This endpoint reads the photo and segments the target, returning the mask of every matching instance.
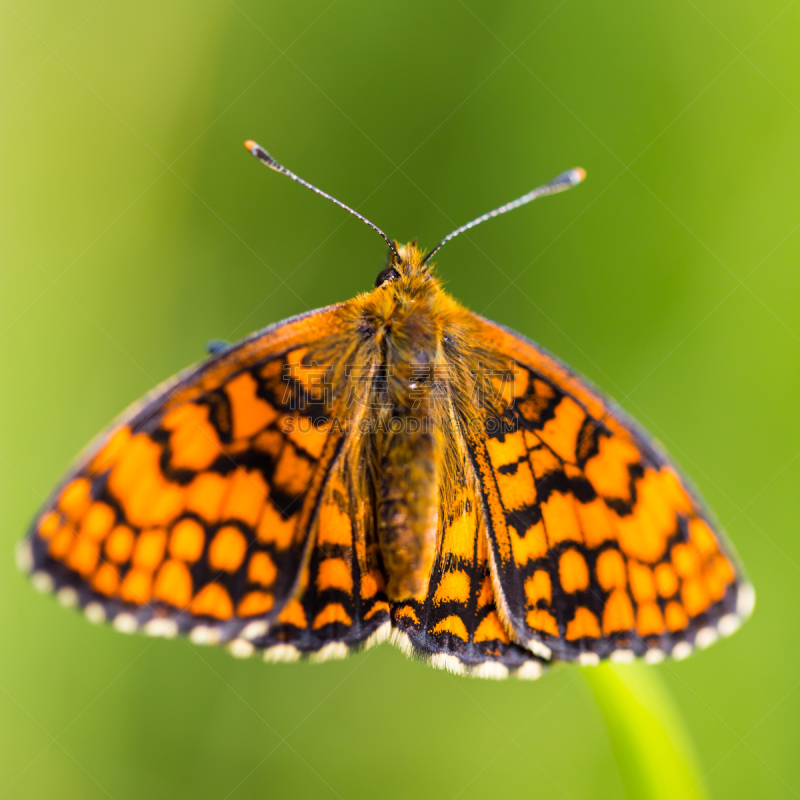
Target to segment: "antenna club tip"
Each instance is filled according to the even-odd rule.
[[[252,140],[246,140],[244,143],[245,148],[252,153],[255,148],[260,148],[260,145],[256,142]]]
[[[580,167],[576,167],[571,171],[574,183],[576,184],[580,183],[585,179],[587,175],[586,170]]]

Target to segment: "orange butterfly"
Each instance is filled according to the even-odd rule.
[[[236,656],[261,651],[266,661],[337,658],[388,639],[439,668],[486,677],[538,677],[550,660],[573,660],[585,665],[611,660],[680,658],[734,631],[753,608],[754,594],[713,519],[672,463],[610,400],[526,338],[466,310],[442,290],[429,259],[445,242],[481,221],[581,182],[585,174],[577,168],[456,230],[426,255],[414,243],[401,247],[356,212],[292,174],[253,141],[246,144],[253,156],[358,216],[388,241],[389,260],[370,293],[269,326],[174,378],[127,411],[79,460],[34,522],[19,559],[39,590],[55,591],[63,605],[81,607],[92,622],[111,620],[116,630],[170,636],[185,632],[196,643],[227,643]]]

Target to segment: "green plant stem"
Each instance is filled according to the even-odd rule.
[[[621,666],[606,664],[583,670],[606,724],[612,749],[623,785],[630,800],[707,800],[708,796],[688,734],[657,671],[651,667],[639,664]]]

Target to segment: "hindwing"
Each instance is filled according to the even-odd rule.
[[[439,502],[437,550],[426,594],[418,598],[410,597],[392,604],[393,641],[407,653],[421,657],[433,666],[457,673],[492,678],[503,678],[509,675],[531,679],[540,677],[544,661],[515,641],[499,615],[490,567],[489,544],[484,508],[477,479],[459,431],[455,431],[448,444],[452,449],[448,472],[438,487]]]
[[[255,648],[264,650],[265,660],[286,661],[310,655],[314,661],[345,657],[352,650],[378,643],[390,638],[389,606],[384,589],[386,582],[377,548],[369,543],[375,541],[373,505],[359,470],[358,453],[350,449],[348,441],[330,469],[321,493],[318,510],[309,533],[310,556],[293,595],[268,631],[252,641]]]

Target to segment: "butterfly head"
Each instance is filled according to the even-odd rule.
[[[419,278],[429,271],[432,265],[426,265],[424,261],[425,252],[418,248],[417,239],[404,245],[394,241],[393,246],[389,251],[387,266],[379,272],[374,284],[376,289],[398,280]]]

